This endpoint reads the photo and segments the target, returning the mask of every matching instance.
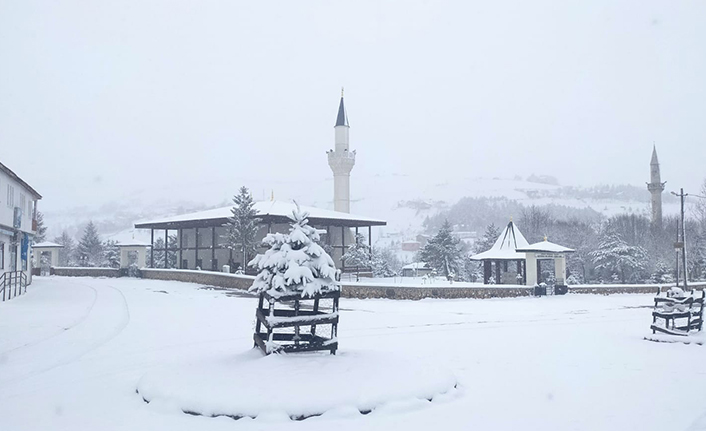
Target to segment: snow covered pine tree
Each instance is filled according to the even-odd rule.
[[[248,264],[260,270],[249,290],[259,293],[259,301],[256,313],[256,327],[254,337],[255,347],[259,347],[263,353],[297,352],[319,350],[327,350],[334,355],[337,348],[338,305],[340,296],[340,283],[335,280],[336,269],[333,260],[316,241],[320,240],[316,229],[308,225],[308,213],[302,213],[298,205],[290,217],[292,221],[289,234],[277,233],[268,234],[262,242],[271,247],[263,254],[259,254]],[[302,303],[312,303],[302,310]],[[329,307],[324,302],[331,302]]]
[[[356,281],[359,281],[361,267],[366,269],[370,266],[371,260],[370,248],[366,243],[365,236],[359,233],[355,235],[355,242],[349,246],[345,254],[341,258],[347,267],[355,267]]]
[[[103,244],[100,238],[95,224],[90,220],[81,238],[76,249],[77,258],[80,266],[91,267],[100,266],[103,262]]]
[[[239,253],[242,265],[241,269],[245,270],[245,265],[249,254],[255,252],[256,238],[258,229],[256,216],[258,212],[254,207],[254,201],[248,189],[244,186],[239,189],[239,194],[233,197],[233,201],[234,205],[231,210],[232,216],[228,220],[227,227],[226,241],[228,248]],[[231,255],[231,260],[229,264],[234,271],[236,269]]]

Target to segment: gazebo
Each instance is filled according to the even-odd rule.
[[[521,284],[533,286],[541,282],[541,262],[547,260],[553,260],[556,282],[556,286],[566,286],[566,254],[574,252],[574,250],[548,241],[546,236],[544,240],[530,245],[515,224],[510,221],[490,250],[471,256],[470,260],[482,261],[484,268],[484,283],[488,285],[492,276],[496,284]],[[513,261],[516,265],[515,280],[509,279],[509,265]]]
[[[59,267],[59,254],[60,250],[65,247],[63,245],[52,242],[45,241],[45,242],[36,243],[32,247],[34,254],[34,262],[33,267],[37,268],[41,267],[42,256],[48,256],[48,262],[51,267]]]
[[[530,245],[514,223],[511,220],[498,238],[492,247],[488,250],[470,257],[471,260],[483,262],[483,274],[484,284],[489,284],[492,276],[496,284],[525,284],[529,281],[526,278],[525,264],[526,254],[517,250]],[[515,264],[516,268],[514,280],[507,280],[507,275],[509,272],[511,262]],[[502,275],[506,275],[506,280],[509,283],[503,283]],[[520,277],[521,283],[518,282]]]
[[[157,251],[176,254],[178,269],[198,269],[218,271],[226,264],[234,271],[238,265],[244,266],[248,262],[241,262],[240,254],[228,248],[225,240],[228,220],[232,215],[230,206],[200,212],[180,215],[152,221],[135,223],[135,229],[151,229],[151,254]],[[331,248],[330,255],[345,273],[345,264],[339,259],[353,240],[353,233],[359,233],[359,228],[367,228],[368,242],[372,243],[372,226],[386,226],[386,221],[363,216],[311,207],[300,206],[301,210],[308,213],[309,224],[322,231],[322,242]],[[257,211],[258,228],[257,240],[263,239],[268,232],[287,232],[291,222],[289,218],[295,208],[294,202],[272,201],[256,201],[254,207]],[[155,248],[155,230],[164,237],[164,248]],[[168,265],[169,259],[164,258],[165,269]],[[151,258],[152,266],[155,258]]]
[[[575,252],[574,250],[548,241],[546,236],[544,240],[527,246],[518,248],[517,251],[526,254],[526,285],[536,285],[541,277],[541,260],[554,260],[556,286],[566,286],[566,254]]]

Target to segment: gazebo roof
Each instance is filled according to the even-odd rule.
[[[36,249],[39,248],[62,248],[65,246],[60,244],[52,242],[46,241],[44,242],[37,243],[32,246],[32,247]]]
[[[161,229],[170,229],[219,226],[225,225],[232,216],[232,206],[225,207],[170,217],[158,220],[136,223],[134,228]],[[308,219],[311,225],[356,227],[367,226],[382,226],[387,225],[385,221],[363,216],[359,216],[346,213],[305,206],[299,206],[302,211],[309,213]],[[289,218],[296,206],[293,202],[268,201],[255,202],[254,209],[258,211],[257,218],[261,219],[263,223],[287,223],[291,222]]]
[[[553,243],[545,239],[545,240],[517,249],[518,252],[560,253],[570,253],[575,251],[575,250]]]
[[[525,253],[517,251],[520,248],[528,247],[529,244],[517,227],[511,220],[500,235],[492,247],[488,250],[470,257],[471,260],[523,260],[526,258]]]

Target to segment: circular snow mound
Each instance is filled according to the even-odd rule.
[[[289,418],[299,420],[326,414],[334,415],[367,414],[382,406],[393,409],[412,408],[451,396],[451,391],[457,386],[455,377],[448,371],[436,365],[424,363],[415,359],[386,353],[355,351],[340,352],[336,355],[316,354],[299,354],[262,356],[258,351],[254,350],[242,355],[210,358],[201,362],[151,371],[143,376],[138,383],[137,391],[146,402],[162,406],[176,407],[185,413],[208,416],[227,416],[237,419],[245,417]]]

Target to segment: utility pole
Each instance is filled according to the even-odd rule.
[[[682,187],[679,194],[672,192],[673,195],[680,197],[681,205],[681,242],[678,241],[676,245],[682,249],[682,263],[683,269],[684,287],[685,291],[687,289],[688,279],[687,265],[686,252],[685,229],[684,219],[685,219],[684,205],[685,199],[689,194],[685,194]]]

